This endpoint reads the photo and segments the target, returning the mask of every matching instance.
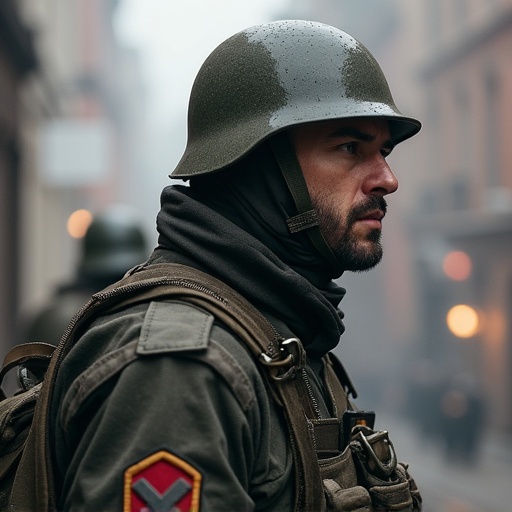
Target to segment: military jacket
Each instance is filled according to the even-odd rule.
[[[60,405],[54,416],[53,433],[56,447],[54,454],[59,475],[57,481],[59,510],[141,510],[166,503],[167,509],[186,510],[291,511],[294,505],[294,473],[288,433],[282,412],[270,396],[256,363],[238,338],[201,308],[178,301],[159,301],[140,305],[96,320],[67,356],[60,371],[54,402]],[[319,384],[308,366],[321,407],[326,410]]]

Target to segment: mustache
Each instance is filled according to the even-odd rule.
[[[349,225],[355,222],[357,219],[374,210],[377,209],[381,210],[385,215],[387,211],[387,204],[386,200],[382,197],[378,196],[372,196],[362,202],[353,207],[348,216],[347,220]]]

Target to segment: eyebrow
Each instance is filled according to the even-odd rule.
[[[354,138],[361,141],[370,142],[375,140],[376,136],[352,127],[344,127],[336,130],[328,134],[326,138],[327,140],[332,139],[349,137]],[[394,148],[395,145],[391,139],[387,139],[382,146],[390,149]]]

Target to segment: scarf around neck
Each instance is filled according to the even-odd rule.
[[[161,209],[157,217],[157,229],[159,233],[159,245],[152,257],[152,261],[164,260],[189,265],[212,275],[235,289],[264,314],[284,323],[293,334],[300,339],[310,357],[320,357],[336,346],[343,331],[343,313],[337,308],[346,291],[331,280],[328,267],[315,250],[305,234],[289,235],[285,220],[295,213],[295,207],[280,173],[275,170],[267,152],[263,149],[248,162],[244,161],[235,168],[225,172],[225,176],[205,176],[192,181],[190,187],[178,185],[165,187],[161,197]]]

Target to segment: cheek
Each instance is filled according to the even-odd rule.
[[[327,190],[332,186],[334,181],[339,177],[339,170],[330,159],[316,152],[298,152],[297,158],[309,191],[312,192],[317,193],[323,190]]]
[[[310,192],[317,198],[321,199],[326,202],[331,206],[344,211],[350,209],[358,201],[360,189],[357,184],[349,180],[342,180],[331,177],[318,182],[314,183]]]
[[[352,207],[351,203],[347,199],[346,194],[340,193],[331,187],[328,189],[315,189],[312,194],[310,192],[312,202],[318,213],[322,212],[324,214],[328,215],[331,221],[335,221],[338,226],[344,223],[348,217]]]
[[[358,179],[360,173],[348,171],[341,166],[337,160],[332,161],[332,156],[321,158],[316,155],[315,159],[307,155],[297,155],[310,196],[319,199],[328,200],[330,204],[338,205],[345,204],[350,205],[358,199],[358,195],[362,192],[360,179]]]

